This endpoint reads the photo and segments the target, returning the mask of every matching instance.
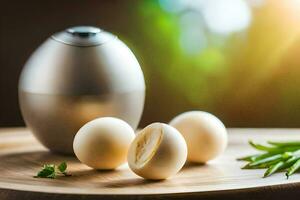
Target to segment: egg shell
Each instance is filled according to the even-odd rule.
[[[73,146],[74,152],[78,159],[83,163],[94,169],[114,169],[126,162],[127,154],[129,147],[135,136],[134,130],[124,121],[120,119],[111,117],[104,117],[102,118],[98,118],[89,122],[82,127],[77,133],[75,137],[73,142]]]
[[[180,133],[174,128],[166,124],[160,123],[154,123],[149,125],[138,133],[136,137],[132,143],[129,149],[128,156],[128,163],[133,172],[142,177],[146,179],[151,179],[155,180],[164,179],[176,174],[183,166],[186,161],[187,155],[187,147],[184,139]]]
[[[200,111],[190,111],[181,114],[174,118],[169,124],[177,129],[184,137],[188,147],[188,156],[187,160],[193,162],[204,163],[215,158],[224,152],[226,148],[227,144],[227,133],[226,129],[224,125],[218,118],[211,114],[206,112]]]

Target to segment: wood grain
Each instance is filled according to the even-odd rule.
[[[184,198],[195,199],[242,199],[278,199],[287,197],[300,194],[300,175],[296,174],[287,181],[284,174],[280,173],[265,179],[261,178],[264,170],[241,170],[240,167],[245,163],[234,160],[238,157],[256,152],[246,144],[249,139],[260,142],[268,140],[300,140],[300,130],[294,129],[229,129],[229,146],[223,155],[205,165],[187,164],[176,176],[164,181],[146,181],[132,173],[125,165],[114,171],[98,171],[91,169],[80,163],[73,157],[64,156],[50,153],[37,142],[27,129],[21,128],[16,129],[0,129],[0,199],[92,199],[96,198],[107,199],[113,198],[116,199],[156,199],[167,198],[180,199]],[[56,179],[48,179],[32,178],[44,163],[59,163],[66,160],[69,165],[68,170],[72,175],[71,177],[60,177]]]

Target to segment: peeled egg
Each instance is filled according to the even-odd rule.
[[[187,147],[184,139],[180,133],[174,128],[166,124],[162,123],[154,123],[149,125],[139,132],[136,136],[129,149],[128,154],[128,162],[129,166],[133,172],[142,177],[146,179],[152,179],[154,180],[165,179],[177,173],[183,166],[186,160],[187,156]]]
[[[200,111],[190,111],[181,114],[174,118],[169,124],[177,129],[184,137],[188,147],[188,156],[187,160],[193,162],[204,163],[216,157],[222,153],[225,149],[227,145],[227,133],[226,129],[224,125],[218,118],[211,114],[206,112]]]
[[[83,163],[94,169],[112,169],[116,168],[125,162],[126,162],[127,154],[129,147],[135,136],[134,130],[123,120],[111,117],[105,117],[101,118],[98,118],[89,122],[82,127],[77,133],[75,137],[73,142],[73,146],[74,152],[78,159]]]

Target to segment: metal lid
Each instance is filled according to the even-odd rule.
[[[95,46],[100,45],[106,42],[115,38],[116,38],[116,36],[110,33],[104,31],[96,27],[88,26],[75,26],[77,27],[72,27],[67,29],[64,31],[56,33],[55,34],[51,36],[51,38],[57,41],[68,45],[84,47]]]

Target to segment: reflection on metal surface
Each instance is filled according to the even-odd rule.
[[[144,91],[132,91],[132,92],[100,96],[68,96],[58,95],[36,94],[25,92],[20,92],[21,106],[26,123],[41,143],[53,151],[71,153],[72,149],[73,138],[81,126],[88,122],[98,117],[107,116],[117,117],[126,121],[133,127],[136,128],[138,124],[138,120],[141,116],[144,103]]]

